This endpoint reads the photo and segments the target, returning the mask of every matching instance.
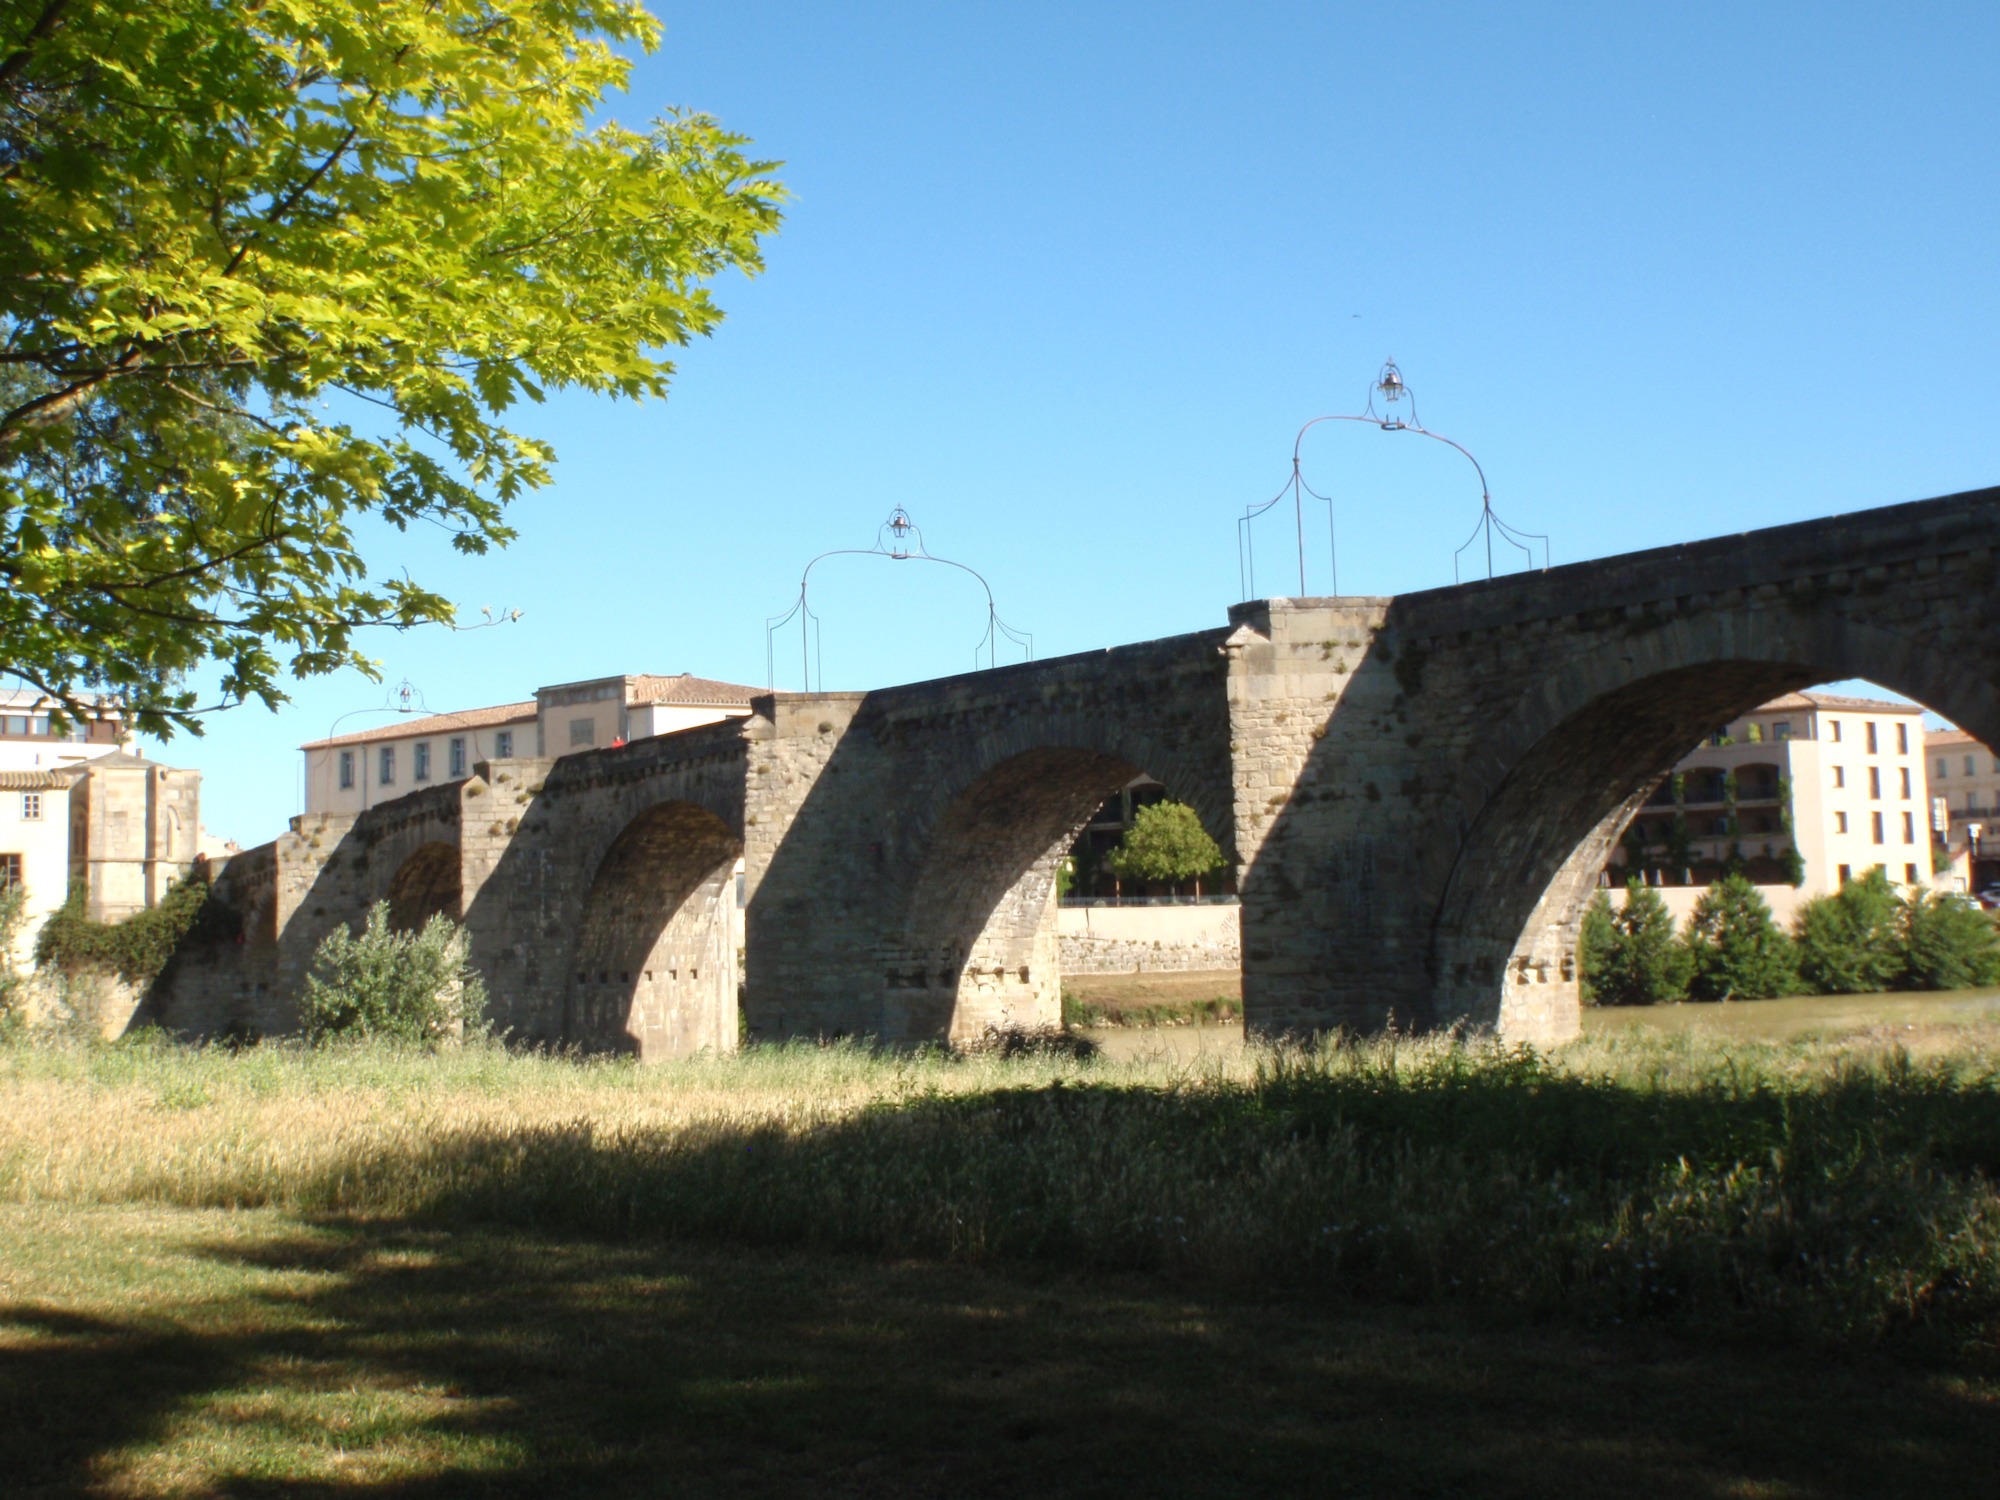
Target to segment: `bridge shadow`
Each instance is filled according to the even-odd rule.
[[[1297,1255],[1289,1273],[1239,1238],[1206,1267],[1173,1259],[1202,1206],[1139,1230],[1152,1248],[1133,1253],[1127,1203],[1092,1209],[1146,1174],[1143,1147],[1172,1151],[1195,1182],[1209,1140],[1236,1164],[1225,1196],[1244,1197],[1247,1146],[1297,1153],[1300,1142],[1375,1162],[1450,1148],[1483,1169],[1511,1157],[1583,1194],[1675,1158],[1755,1160],[1774,1141],[1824,1135],[1828,1162],[1880,1120],[1903,1152],[1926,1130],[1953,1171],[2000,1162],[2000,1102],[1968,1092],[1926,1103],[1919,1084],[1836,1087],[1803,1130],[1771,1096],[1719,1087],[1680,1098],[1448,1066],[1425,1089],[1385,1093],[1377,1079],[1299,1071],[1245,1100],[1163,1096],[1081,1084],[919,1101],[804,1136],[722,1131],[694,1149],[576,1129],[461,1139],[341,1168],[355,1182],[388,1170],[435,1186],[426,1205],[398,1221],[71,1211],[39,1232],[92,1248],[77,1266],[0,1309],[0,1459],[14,1495],[181,1490],[223,1495],[663,1493],[1058,1494],[1501,1494],[1982,1493],[2000,1426],[1989,1377],[1950,1358],[1801,1346],[1779,1319],[1718,1307],[1692,1337],[1611,1325],[1605,1311],[1646,1307],[1644,1295],[1482,1284],[1473,1243],[1431,1269],[1394,1235],[1339,1262]],[[143,1304],[92,1297],[90,1265],[121,1260],[120,1238],[146,1240],[152,1267]],[[1458,1211],[1486,1232],[1520,1178]],[[1314,1214],[1363,1209],[1351,1194]]]

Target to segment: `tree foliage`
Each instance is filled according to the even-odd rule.
[[[1599,998],[1595,977],[1609,970],[1618,939],[1615,915],[1608,892],[1599,889],[1586,907],[1580,926],[1578,958],[1580,997],[1584,1004],[1597,1003]]]
[[[1197,879],[1225,863],[1221,849],[1203,827],[1196,812],[1184,803],[1162,801],[1139,808],[1119,845],[1105,857],[1104,865],[1116,878],[1168,882]]]
[[[418,933],[391,931],[388,904],[380,901],[370,911],[359,937],[339,925],[318,947],[299,1002],[305,1034],[316,1041],[340,1035],[389,1037],[412,1042],[434,1042],[458,1037],[482,1019],[487,999],[482,980],[466,961],[467,943],[462,928],[442,914],[434,915]]]
[[[1672,916],[1657,893],[1634,878],[1627,882],[1624,904],[1612,916],[1609,940],[1594,961],[1586,954],[1583,964],[1597,1004],[1651,1004],[1683,998],[1687,991],[1691,961],[1687,950],[1677,939]]]
[[[1896,988],[1905,969],[1905,958],[1899,924],[1899,901],[1883,871],[1871,869],[1833,894],[1806,901],[1793,921],[1799,978],[1810,994],[1877,993]]]
[[[658,24],[633,0],[20,0],[0,9],[0,622],[10,669],[76,711],[89,690],[114,689],[148,732],[199,726],[189,674],[213,663],[223,703],[282,700],[281,678],[370,665],[354,642],[358,627],[451,621],[452,605],[406,576],[370,581],[359,550],[358,522],[433,525],[471,554],[510,539],[504,505],[550,477],[551,450],[499,422],[514,404],[566,386],[636,398],[663,395],[674,366],[662,352],[714,329],[721,316],[705,284],[727,268],[758,269],[760,238],[776,228],[781,190],[737,138],[701,115],[678,115],[638,132],[597,116],[629,74],[624,48],[653,46]]]
[[[2000,946],[1991,917],[1962,895],[1936,892],[1913,892],[1902,904],[1900,921],[1904,966],[1902,983],[1912,989],[1946,990],[1987,986],[2000,983]]]
[[[1769,906],[1748,879],[1740,874],[1730,874],[1704,892],[1691,913],[1684,941],[1689,954],[1689,992],[1694,998],[1708,1000],[1769,998],[1792,992],[1797,980],[1792,941],[1774,919]]]

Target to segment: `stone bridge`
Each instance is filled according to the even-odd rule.
[[[868,693],[771,694],[745,719],[556,759],[482,762],[467,779],[347,817],[301,818],[283,839],[233,860],[217,889],[243,917],[242,939],[179,954],[154,994],[155,1019],[195,1033],[286,1030],[303,968],[324,933],[385,899],[402,927],[440,911],[463,918],[499,1024],[525,1039],[665,1058],[754,1038],[849,1035],[960,1042],[995,1027],[1053,1024],[1061,1011],[1054,921],[1056,864],[1096,806],[1141,771],[1196,808],[1239,871],[1246,1022],[1261,1033],[1465,1024],[1521,1039],[1560,1040],[1578,1029],[1575,941],[1582,907],[1623,824],[1675,761],[1715,726],[1777,694],[1823,681],[1863,677],[1919,700],[1991,744],[2000,738],[2000,490],[1987,490],[1393,598],[1272,599],[1235,606],[1226,628]],[[733,869],[745,865],[740,932]]]

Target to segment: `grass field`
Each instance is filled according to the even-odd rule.
[[[1167,970],[1112,974],[1076,974],[1063,976],[1064,1024],[1073,1027],[1149,1027],[1211,1025],[1241,1020],[1241,976],[1239,971],[1185,971]]]
[[[1626,1030],[1694,1033],[1726,1040],[1780,1041],[1870,1033],[1907,1044],[1914,1035],[1955,1045],[1963,1028],[2000,1026],[2000,990],[1970,990],[1945,993],[1927,992],[1799,997],[1741,1002],[1589,1007],[1583,1012],[1586,1035],[1603,1036]]]
[[[1089,1062],[791,1048],[647,1069],[468,1049],[436,1056],[379,1049],[198,1051],[160,1045],[0,1050],[0,1480],[7,1495],[1073,1494],[1942,1495],[1990,1493],[2000,1407],[2000,1030],[1975,1024],[1918,1058],[1875,1034],[1772,1046],[1645,1032],[1592,1039],[1550,1058],[1433,1044]]]

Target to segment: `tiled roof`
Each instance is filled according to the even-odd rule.
[[[69,789],[77,771],[31,769],[27,770],[0,771],[0,791],[29,791]]]
[[[378,741],[418,738],[463,730],[534,722],[537,717],[537,704],[530,701],[428,716],[415,720],[408,720],[304,744],[302,750],[334,747]]]
[[[669,676],[642,674],[632,678],[631,704],[658,704],[682,706],[749,707],[751,698],[768,690],[683,673]]]
[[[1918,715],[1924,711],[1920,705],[1892,701],[1810,692],[1794,692],[1766,702],[1751,712],[1812,708],[1832,710]]]

